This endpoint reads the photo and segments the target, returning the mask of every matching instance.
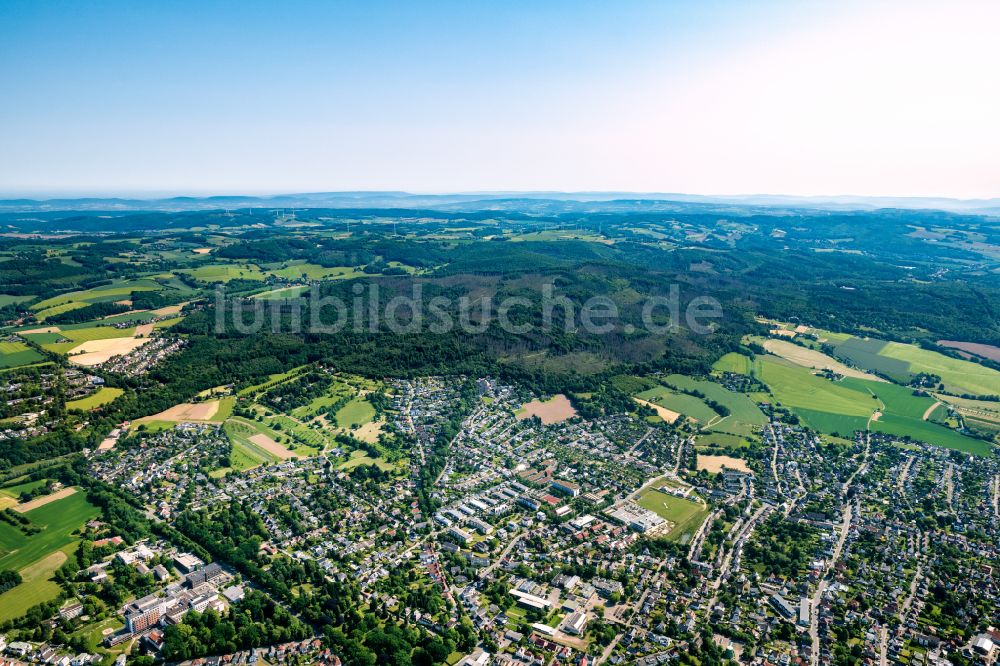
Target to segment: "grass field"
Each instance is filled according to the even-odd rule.
[[[185,273],[198,280],[206,282],[228,282],[234,279],[264,281],[268,277],[260,268],[254,265],[245,266],[230,264],[212,264],[204,266],[176,271],[180,273]]]
[[[336,413],[336,419],[338,424],[344,427],[352,427],[359,426],[372,421],[376,415],[374,407],[366,400],[360,397],[355,397]]]
[[[667,377],[664,381],[667,385],[686,390],[694,390],[702,392],[707,398],[727,407],[731,413],[725,418],[717,421],[710,426],[714,430],[745,436],[752,434],[754,428],[764,425],[767,419],[754,402],[744,395],[730,391],[721,385],[714,382],[695,379],[686,376],[674,374]]]
[[[718,414],[698,398],[674,391],[664,386],[659,386],[639,393],[635,397],[663,407],[705,424],[720,418]]]
[[[677,497],[652,489],[644,492],[636,501],[638,505],[651,511],[671,522],[673,526],[667,536],[668,540],[686,543],[698,528],[707,515],[709,510],[703,505],[688,499]]]
[[[271,300],[293,298],[301,296],[310,289],[308,286],[300,285],[284,287],[255,294],[250,298],[258,299]]]
[[[70,401],[66,403],[66,408],[87,411],[101,406],[111,402],[124,393],[123,389],[108,387],[101,387],[98,391],[81,399]]]
[[[232,452],[230,460],[230,467],[237,471],[244,471],[262,465],[276,462],[280,459],[252,442],[248,439],[254,435],[262,432],[273,438],[278,436],[273,432],[256,424],[243,420],[230,419],[224,425],[224,430],[232,444]]]
[[[85,307],[89,304],[75,301],[71,301],[36,311],[35,316],[40,321],[44,321],[49,317]]]
[[[0,342],[0,368],[6,368],[17,367],[43,361],[44,357],[39,352],[22,342]]]
[[[965,436],[939,424],[923,420],[923,413],[935,402],[932,398],[913,395],[912,389],[894,384],[849,378],[834,382],[812,374],[810,370],[774,356],[760,356],[755,360],[754,369],[758,377],[771,388],[776,402],[793,411],[807,425],[824,433],[845,436],[856,430],[864,430],[875,411],[883,412],[879,418],[870,420],[870,429],[902,437],[906,436],[935,445],[987,456],[991,450],[988,443]]]
[[[742,354],[735,352],[731,352],[726,354],[713,364],[713,370],[720,372],[729,372],[738,374],[749,375],[751,370],[751,363],[750,358]]]
[[[0,523],[0,569],[10,569],[19,571],[24,579],[23,583],[0,596],[0,622],[22,615],[30,606],[55,597],[60,589],[50,581],[51,575],[72,551],[79,539],[72,534],[80,529],[86,522],[99,514],[99,510],[88,502],[84,493],[79,492],[45,505],[23,514],[43,530],[29,537],[16,528],[6,523]]]
[[[117,281],[108,285],[103,285],[89,289],[57,295],[34,304],[32,308],[40,317],[43,310],[47,312],[47,317],[52,315],[51,308],[70,303],[78,303],[83,305],[120,300],[127,298],[134,291],[160,291],[164,286],[152,280],[141,279],[139,280],[131,280]]]
[[[858,365],[881,372],[901,383],[907,383],[912,376],[921,372],[938,375],[949,391],[962,394],[987,395],[1000,395],[1000,372],[969,361],[953,358],[909,344],[853,337],[839,343],[835,348],[836,355],[848,358]]]
[[[338,466],[338,469],[349,471],[360,465],[375,465],[384,471],[395,472],[396,466],[381,458],[373,458],[361,450],[356,450],[351,452],[348,460]]]
[[[8,305],[25,302],[35,298],[31,295],[20,295],[0,294],[0,307],[4,307]]]
[[[268,270],[269,274],[288,280],[295,280],[348,279],[366,275],[350,267],[326,267],[310,263],[289,262],[287,266]]]

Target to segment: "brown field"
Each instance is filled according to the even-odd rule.
[[[18,512],[24,513],[40,507],[57,500],[67,497],[76,493],[77,489],[74,487],[68,487],[44,496],[38,497],[26,503],[19,504],[12,509]]]
[[[110,437],[103,439],[96,450],[100,451],[104,451],[113,449],[116,444],[117,439]]]
[[[208,247],[204,248],[196,248],[191,251],[196,254],[202,255],[210,253],[212,248],[206,248]]]
[[[827,369],[844,376],[881,382],[887,381],[880,377],[852,368],[821,352],[796,345],[785,341],[769,339],[765,341],[763,345],[767,351],[802,366],[817,369]]]
[[[70,350],[68,360],[78,365],[91,366],[102,364],[114,356],[126,354],[149,342],[149,338],[121,337],[86,341]]]
[[[52,333],[61,332],[61,329],[57,326],[49,326],[22,331],[20,332],[26,334],[37,333]]]
[[[354,437],[362,441],[370,443],[377,442],[385,422],[384,420],[368,422],[350,433]]]
[[[716,473],[720,472],[725,468],[746,472],[750,472],[749,468],[744,460],[727,456],[712,456],[697,454],[697,470],[705,470],[711,473]]]
[[[217,412],[220,405],[220,400],[214,400],[198,403],[181,403],[154,415],[138,419],[133,423],[140,423],[146,421],[172,421],[176,422],[193,421],[209,421]]]
[[[564,421],[576,415],[575,410],[566,396],[562,394],[558,394],[546,401],[534,400],[525,404],[516,416],[519,421],[537,415],[545,425]]]
[[[668,409],[654,403],[633,397],[636,402],[644,406],[652,408],[657,414],[661,418],[668,423],[673,423],[682,415],[679,413]]]
[[[137,326],[134,335],[137,337],[147,337],[151,334],[154,329],[154,325],[150,323],[142,324]]]
[[[946,340],[938,340],[937,343],[939,345],[964,351],[995,361],[1000,362],[1000,347],[985,344]]]
[[[18,502],[15,498],[4,495],[0,495],[0,511],[15,506]]]
[[[258,433],[249,437],[248,440],[255,445],[275,456],[281,459],[287,459],[297,455],[276,442],[268,436],[262,433]]]
[[[179,314],[186,303],[179,303],[181,304],[172,305],[152,310],[153,314],[160,316],[171,316]]]

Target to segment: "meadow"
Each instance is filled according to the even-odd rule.
[[[39,352],[22,342],[15,341],[13,342],[0,342],[0,368],[8,368],[17,367],[46,360]]]
[[[914,374],[926,373],[940,376],[946,390],[959,394],[984,395],[1000,395],[1000,372],[969,361],[954,358],[913,345],[867,338],[852,337],[836,345],[835,354],[847,358],[859,366],[883,373],[900,383],[908,383]]]
[[[123,389],[110,387],[101,387],[99,390],[81,399],[66,402],[66,408],[72,410],[81,410],[85,411],[93,409],[112,402],[124,393]]]
[[[713,364],[713,370],[720,373],[727,372],[745,375],[749,375],[751,371],[751,362],[749,356],[735,352],[729,352],[724,355],[717,361]]]
[[[19,571],[24,581],[16,587],[0,596],[0,622],[22,615],[30,606],[58,596],[59,588],[50,579],[52,574],[73,550],[80,539],[73,534],[88,521],[100,515],[98,509],[88,502],[84,493],[79,492],[47,504],[24,514],[33,523],[42,528],[41,532],[27,537],[18,529],[6,523],[0,523],[0,569],[9,569]]]
[[[981,455],[990,454],[990,445],[986,442],[965,436],[940,424],[923,420],[924,413],[936,402],[932,397],[914,395],[911,388],[885,382],[876,382],[855,378],[846,378],[835,382],[813,374],[810,370],[774,356],[758,356],[754,364],[755,374],[769,386],[777,403],[793,412],[807,425],[823,433],[846,436],[855,431],[870,427],[873,431],[911,438],[935,445]]]

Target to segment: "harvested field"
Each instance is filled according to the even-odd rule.
[[[150,323],[147,323],[136,326],[135,335],[137,337],[147,337],[151,334],[154,329],[154,324]]]
[[[944,347],[947,347],[969,352],[978,356],[995,361],[1000,362],[1000,347],[985,344],[946,340],[938,340],[937,344]]]
[[[204,248],[196,248],[192,249],[192,252],[196,254],[203,255],[210,253],[212,248],[208,248],[206,247]]]
[[[57,326],[50,326],[46,327],[42,327],[28,330],[21,331],[19,332],[25,334],[42,333],[58,333],[61,329]]]
[[[75,494],[78,490],[74,487],[67,487],[53,493],[36,498],[26,503],[19,504],[12,509],[18,512],[24,513],[43,506],[50,503]]]
[[[728,456],[714,455],[701,455],[700,453],[697,457],[697,469],[715,473],[721,472],[724,468],[746,472],[750,471],[746,461]]]
[[[181,303],[152,310],[152,313],[159,316],[170,316],[179,314],[186,303]]]
[[[106,362],[113,357],[130,353],[148,342],[149,338],[123,337],[119,338],[113,338],[89,340],[75,347],[68,352],[68,360],[75,364],[85,366],[95,366]]]
[[[295,454],[276,442],[270,437],[262,433],[258,433],[249,437],[248,440],[255,445],[272,455],[282,459],[287,459],[295,456]]]
[[[517,414],[517,419],[521,420],[536,416],[545,424],[550,424],[564,421],[576,415],[575,410],[566,396],[562,394],[558,394],[546,401],[534,400],[525,404]]]
[[[181,403],[154,415],[137,420],[137,422],[150,421],[174,421],[178,422],[191,421],[207,421],[212,419],[218,411],[220,404],[220,400],[214,400],[198,403]]]
[[[680,413],[676,412],[642,399],[637,398],[633,398],[637,403],[653,409],[657,414],[661,418],[668,423],[674,423],[681,415]]]
[[[800,365],[815,369],[826,369],[847,377],[853,377],[872,381],[885,382],[881,377],[852,368],[837,360],[819,351],[802,347],[785,341],[769,339],[764,341],[763,345],[767,351]]]

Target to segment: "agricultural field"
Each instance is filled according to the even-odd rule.
[[[179,270],[176,272],[186,274],[201,282],[225,283],[235,279],[245,280],[264,281],[269,276],[257,266],[250,264],[239,265],[233,264],[210,264],[193,268]]]
[[[66,408],[70,410],[77,410],[88,411],[112,402],[123,394],[123,389],[110,387],[101,387],[99,390],[86,397],[76,400],[66,402]]]
[[[729,415],[718,420],[710,425],[712,430],[744,436],[751,435],[756,428],[765,424],[767,419],[754,402],[744,395],[730,391],[721,385],[711,381],[700,380],[681,375],[671,375],[662,380],[669,386],[690,391],[698,391],[706,396],[710,400],[714,401],[724,406],[730,411]]]
[[[12,368],[39,362],[46,359],[40,353],[23,342],[17,341],[12,342],[0,342],[0,368]]]
[[[242,419],[232,418],[225,422],[224,429],[232,444],[232,452],[230,462],[231,468],[238,471],[242,471],[266,464],[274,463],[284,459],[291,458],[295,454],[277,442],[278,435],[264,426],[253,422]]]
[[[988,456],[991,446],[986,442],[968,437],[936,423],[923,420],[923,416],[935,401],[931,397],[913,396],[913,389],[885,382],[875,382],[854,378],[848,378],[835,382],[813,374],[807,369],[777,357],[761,356],[755,360],[755,374],[770,387],[776,403],[791,410],[807,425],[823,433],[844,436],[867,427],[877,431],[927,442],[936,445]]]
[[[536,416],[545,424],[557,423],[568,419],[576,415],[576,412],[566,395],[558,394],[546,400],[534,400],[523,405],[516,413],[517,419],[524,419]]]
[[[708,514],[708,509],[701,503],[688,499],[674,496],[654,489],[644,491],[636,501],[638,505],[655,513],[673,524],[666,536],[668,540],[686,543],[698,528]]]
[[[285,265],[281,265],[275,268],[268,268],[267,272],[276,277],[288,280],[303,280],[308,281],[338,279],[348,279],[366,275],[352,267],[341,266],[337,267],[326,267],[316,264],[301,262],[290,262]]]
[[[0,596],[0,622],[19,616],[32,606],[55,597],[59,592],[58,586],[51,580],[51,576],[74,550],[79,539],[74,534],[88,521],[99,515],[98,509],[89,503],[84,493],[78,492],[29,511],[24,514],[33,523],[42,528],[41,532],[27,537],[18,529],[5,522],[0,524],[0,568],[20,571],[24,582]]]
[[[729,352],[723,356],[713,364],[713,370],[720,373],[728,372],[738,374],[749,375],[751,371],[751,361],[748,356],[735,352]]]
[[[67,304],[74,304],[74,307],[59,311],[62,312],[100,302],[107,302],[127,299],[132,292],[143,291],[161,291],[165,286],[153,280],[143,279],[142,280],[118,281],[89,289],[57,295],[41,301],[31,306],[39,318],[58,313],[52,309]]]
[[[807,368],[816,369],[825,369],[847,377],[851,377],[873,381],[884,382],[885,380],[875,375],[852,368],[837,360],[817,350],[805,348],[784,340],[768,339],[763,342],[764,349],[775,355]]]
[[[851,338],[835,346],[836,354],[850,360],[856,364],[884,374],[902,384],[908,383],[913,376],[919,373],[939,375],[947,391],[959,394],[984,395],[1000,395],[1000,372],[966,360],[952,358],[939,353],[908,344],[890,342],[869,338]]]
[[[633,396],[639,399],[681,414],[704,424],[708,424],[721,418],[720,416],[699,398],[675,391],[665,386],[658,386]]]

